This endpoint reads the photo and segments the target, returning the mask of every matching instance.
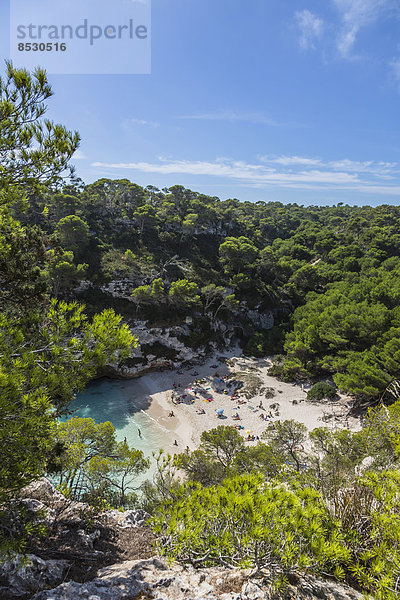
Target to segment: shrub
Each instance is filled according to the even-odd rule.
[[[307,400],[314,401],[318,402],[324,399],[333,400],[337,395],[336,388],[329,384],[325,382],[318,382],[308,391],[307,396]]]
[[[332,563],[339,564],[347,562],[351,554],[345,546],[337,524],[331,519],[319,493],[308,488],[292,491],[281,485],[267,484],[261,475],[249,474],[225,480],[222,485],[206,488],[194,483],[183,486],[175,498],[164,502],[152,520],[153,529],[159,537],[158,548],[163,556],[200,567],[207,567],[215,565],[252,568],[260,572],[267,572],[276,580],[298,570],[310,570],[316,572]]]

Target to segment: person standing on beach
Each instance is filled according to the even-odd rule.
[[[138,428],[138,432],[139,438],[142,438],[141,430]]]

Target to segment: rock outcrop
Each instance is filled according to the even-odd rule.
[[[21,492],[21,498],[16,501],[16,510],[22,505],[31,512],[33,521],[42,521],[46,527],[46,537],[32,539],[29,543],[27,556],[16,556],[0,565],[0,600],[27,600],[40,591],[55,587],[65,581],[84,582],[93,579],[99,569],[128,560],[151,557],[154,553],[152,532],[145,524],[149,514],[142,510],[131,510],[125,511],[107,510],[97,514],[86,503],[70,501],[55,489],[48,479],[43,478],[25,487]],[[12,504],[9,510],[13,511]]]
[[[37,593],[32,600],[172,600],[271,600],[280,598],[290,600],[362,600],[363,596],[350,588],[330,582],[323,582],[311,577],[300,579],[277,595],[271,589],[267,582],[258,579],[248,580],[248,573],[219,568],[202,569],[184,568],[178,565],[168,566],[157,558],[147,560],[123,562],[100,570],[97,577],[92,581],[82,584],[75,582],[63,583],[54,589]]]
[[[20,493],[24,505],[32,511],[41,510],[47,515],[47,522],[50,523],[58,518],[64,521],[75,522],[80,523],[85,517],[85,513],[91,513],[91,509],[88,504],[69,500],[58,491],[54,487],[47,478],[43,477],[22,489]],[[144,526],[146,521],[149,516],[143,509],[122,511],[114,510],[106,510],[96,515],[96,522],[110,527],[121,528],[134,528]]]
[[[190,335],[190,330],[187,324],[173,327],[149,327],[145,321],[137,321],[130,331],[139,339],[141,345],[132,352],[132,358],[124,365],[109,364],[100,374],[125,379],[136,378],[149,372],[178,367],[183,363],[202,361],[207,354],[206,348],[190,349],[180,338]]]
[[[69,562],[65,560],[44,560],[34,555],[29,554],[23,557],[18,555],[0,564],[0,598],[3,600],[10,600],[29,597],[41,590],[50,588],[56,586],[65,579],[70,566]]]

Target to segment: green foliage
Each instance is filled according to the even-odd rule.
[[[262,435],[262,438],[268,440],[271,446],[275,451],[277,455],[285,459],[288,464],[293,465],[298,472],[302,467],[302,458],[304,455],[304,443],[307,437],[307,428],[301,423],[291,420],[276,421],[267,428]]]
[[[383,393],[393,380],[400,376],[400,365],[396,347],[398,338],[397,323],[398,319],[397,310],[394,306],[397,301],[397,286],[400,265],[396,261],[396,268],[389,271],[384,270],[371,276],[350,282],[333,283],[324,294],[310,294],[305,305],[295,310],[294,318],[294,329],[287,337],[285,347],[288,357],[280,374],[301,377],[308,375],[320,375],[324,373],[332,373],[336,384],[342,390],[365,399],[371,399]]]
[[[242,236],[238,238],[229,237],[221,244],[219,250],[221,263],[226,270],[235,274],[237,274],[244,268],[246,268],[253,263],[257,256],[258,252],[257,248],[247,237]]]
[[[201,434],[201,444],[198,449],[180,454],[175,457],[175,466],[185,472],[191,481],[198,482],[205,486],[216,485],[222,482],[224,478],[244,474],[251,472],[264,474],[269,477],[274,477],[279,473],[284,460],[277,454],[276,450],[272,445],[268,445],[258,442],[256,446],[250,446],[246,447],[243,438],[235,427],[229,426],[219,426]]]
[[[199,288],[196,283],[191,282],[186,279],[180,279],[172,282],[167,293],[165,289],[165,285],[161,277],[153,280],[152,284],[139,286],[131,292],[131,297],[138,309],[141,307],[154,307],[160,309],[162,305],[167,305],[172,306],[179,310],[189,310],[200,302],[200,297],[197,293]]]
[[[276,359],[270,373],[288,380],[333,378],[338,389],[354,396],[361,403],[394,403],[400,396],[400,208],[395,206],[365,207],[324,207],[224,201],[177,186],[167,189],[143,188],[126,180],[100,180],[87,186],[73,179],[62,187],[69,161],[79,142],[78,135],[43,119],[51,89],[42,70],[31,74],[8,65],[0,84],[0,393],[2,463],[0,467],[0,551],[24,547],[27,537],[44,532],[21,508],[14,523],[6,503],[22,486],[44,473],[57,471],[62,489],[72,498],[86,499],[99,509],[107,504],[130,506],[135,501],[135,479],[148,465],[142,453],[116,441],[112,425],[74,419],[57,427],[55,418],[68,410],[68,402],[105,363],[126,361],[137,342],[97,289],[107,279],[126,279],[133,289],[132,301],[149,321],[177,322],[190,313],[195,324],[186,338],[196,345],[217,338],[220,320],[237,333],[248,353],[261,356],[280,346],[285,335],[284,356]],[[312,451],[307,451],[307,433],[302,425],[293,421],[278,422],[265,431],[266,442],[247,447],[236,429],[222,426],[203,434],[199,449],[174,457],[159,453],[157,475],[143,487],[142,505],[155,513],[154,524],[167,556],[197,565],[247,566],[272,573],[279,579],[292,572],[321,572],[346,581],[383,600],[398,598],[400,522],[399,509],[400,408],[396,405],[368,412],[362,432],[315,430],[310,437]],[[80,305],[66,302],[81,278],[90,278],[98,304],[88,305],[90,320]],[[277,325],[271,333],[263,330],[249,318],[248,310],[272,311]],[[336,389],[320,382],[309,393],[309,399],[332,397]],[[256,376],[242,381],[244,394],[263,390]],[[181,486],[177,472],[186,474],[188,482]],[[132,319],[131,302],[125,312]],[[50,292],[60,299],[50,302]]]
[[[165,291],[164,284],[161,278],[158,278],[153,281],[151,291],[151,296],[154,302],[161,302],[163,301],[164,291]]]
[[[256,332],[250,339],[244,349],[244,354],[248,356],[261,357],[265,356],[264,347],[264,335],[260,332]]]
[[[221,322],[231,326],[248,354],[260,356],[285,349],[285,364],[273,366],[272,373],[288,381],[332,377],[338,389],[356,397],[360,403],[369,403],[382,398],[390,403],[397,398],[396,381],[400,380],[399,338],[400,264],[400,209],[394,206],[366,207],[335,206],[331,207],[284,205],[278,203],[223,201],[177,186],[162,190],[150,186],[143,188],[126,180],[101,180],[86,186],[78,184],[66,186],[62,192],[38,194],[31,198],[26,222],[37,223],[54,239],[57,224],[65,219],[78,222],[84,239],[87,224],[90,231],[89,241],[74,244],[74,265],[88,265],[85,276],[93,285],[93,308],[97,309],[109,301],[98,289],[105,279],[124,279],[132,282],[133,302],[141,316],[152,324],[174,325],[184,316],[203,312],[202,322],[195,325],[185,341],[195,344],[206,341],[194,329],[213,330],[214,341],[223,341]],[[273,311],[276,327],[270,332],[264,330],[249,318],[249,309],[259,312]],[[66,272],[65,285],[55,285],[53,272],[49,277],[49,285],[65,298],[72,292],[76,278]],[[132,318],[132,304],[122,301],[121,305],[127,317]],[[66,251],[73,247],[63,240]]]
[[[394,600],[398,598],[399,594],[398,584],[400,575],[400,513],[398,500],[400,491],[400,475],[398,471],[387,471],[385,472],[368,474],[358,482],[358,503],[363,507],[363,525],[354,522],[351,539],[349,545],[355,555],[355,559],[349,567],[350,572],[361,587],[373,593],[374,597],[380,600]]]
[[[137,259],[131,250],[126,250],[125,253],[113,248],[112,249],[105,251],[101,259],[101,271],[106,279],[121,278],[126,278],[130,279],[140,274],[140,270]]]
[[[68,186],[64,186],[63,192],[58,192],[54,194],[50,194],[46,199],[46,205],[45,205],[42,213],[45,220],[53,224],[57,223],[64,217],[75,214],[79,209],[79,191],[72,188],[68,190]],[[67,192],[71,191],[71,193]]]
[[[31,196],[35,213],[61,182],[69,161],[79,142],[79,136],[69,132],[63,127],[41,119],[47,109],[44,102],[52,93],[44,72],[38,69],[31,75],[26,71],[14,69],[8,62],[5,76],[0,79],[0,198],[2,205],[0,216],[0,411],[2,418],[0,445],[2,449],[2,463],[0,467],[0,503],[5,502],[21,488],[45,471],[46,465],[55,462],[61,448],[55,443],[56,416],[65,411],[70,400],[109,359],[119,361],[129,356],[137,341],[113,310],[105,310],[90,321],[77,303],[49,301],[50,280],[56,285],[74,284],[83,273],[84,265],[73,266],[73,256],[54,249],[45,252],[46,238],[39,228],[23,225],[23,212],[25,196]],[[61,218],[57,232],[66,244],[76,248],[87,239],[88,228],[79,217],[72,215]],[[0,526],[1,535],[12,544],[13,537],[6,527]],[[41,218],[45,221],[50,213],[44,203]],[[67,196],[74,186],[66,186]],[[20,211],[21,222],[14,217]]]
[[[352,526],[348,521],[354,514],[354,510],[358,507],[352,506],[355,490],[355,481],[358,473],[362,468],[363,459],[368,459],[369,453],[368,443],[364,434],[354,434],[346,430],[334,432],[326,428],[316,428],[310,435],[313,451],[306,459],[307,471],[302,474],[304,479],[317,488],[330,508],[332,515],[336,518],[341,518],[344,522],[344,526],[351,530]]]
[[[0,294],[0,305],[3,311],[7,310],[14,313],[23,308],[26,310],[34,304],[39,306],[44,304],[48,288],[48,276],[46,270],[46,254],[42,234],[36,227],[24,227],[12,217],[7,209],[4,207],[0,209],[0,279],[1,283]]]
[[[64,412],[75,392],[81,390],[89,379],[112,357],[117,361],[128,356],[137,342],[126,325],[121,325],[121,318],[111,310],[96,315],[90,323],[80,305],[53,301],[44,317],[32,317],[29,330],[23,327],[23,323],[10,322],[6,316],[0,317],[0,378],[1,384],[0,407],[4,425],[0,430],[0,444],[3,449],[0,473],[0,494],[21,487],[43,472],[47,459],[54,444],[54,416]]]
[[[132,291],[131,296],[132,300],[136,305],[138,307],[142,306],[141,305],[150,303],[152,300],[152,289],[150,285],[142,285],[144,286],[139,286]]]
[[[198,290],[198,287],[196,283],[188,281],[187,279],[181,279],[173,282],[171,284],[168,296],[171,303],[178,306],[186,306],[198,303],[201,297],[197,294]]]
[[[73,417],[65,422],[59,424],[55,440],[62,446],[63,451],[57,465],[57,478],[59,486],[67,496],[76,500],[82,500],[98,505],[101,499],[106,500],[117,507],[126,505],[129,491],[138,487],[134,485],[138,474],[146,470],[149,466],[149,460],[145,459],[141,451],[129,448],[126,442],[117,443],[115,436],[115,429],[110,422],[96,424],[93,419]]]
[[[14,500],[12,504],[2,504],[0,508],[0,557],[12,559],[15,552],[22,553],[26,552],[28,543],[33,539],[44,538],[47,533],[46,519],[48,514],[43,510],[39,510],[34,512],[28,509],[24,503],[18,500]]]
[[[226,469],[230,464],[237,452],[243,449],[244,443],[242,437],[234,427],[221,425],[216,428],[208,431],[204,431],[201,435],[201,443],[206,454],[215,458]]]
[[[62,218],[57,224],[55,230],[55,234],[59,241],[62,247],[75,253],[81,253],[87,245],[89,240],[89,226],[79,217],[74,215],[70,215]]]
[[[210,308],[216,305],[220,305],[224,298],[226,294],[226,289],[222,286],[218,286],[214,284],[210,284],[205,286],[201,289],[201,293],[204,299],[204,309],[206,314]]]
[[[363,441],[370,455],[375,457],[375,461],[378,465],[386,467],[391,467],[396,464],[400,457],[400,401],[387,408],[383,407],[369,410],[362,432],[358,435]]]
[[[349,552],[342,542],[342,536],[337,525],[331,520],[319,494],[311,489],[299,489],[294,492],[278,484],[267,483],[261,475],[244,475],[223,481],[222,485],[205,488],[198,484],[189,484],[181,488],[173,500],[167,500],[153,518],[154,531],[161,537],[158,548],[161,554],[198,566],[221,565],[235,567],[249,567],[258,572],[267,572],[278,580],[292,572],[309,568],[317,571],[326,565],[345,563],[349,558]]]
[[[141,489],[142,494],[140,504],[143,509],[151,514],[158,509],[165,501],[175,499],[181,484],[177,474],[177,466],[175,458],[169,454],[165,454],[163,450],[157,452],[153,452],[153,457],[156,463],[156,469],[153,475],[152,481],[147,480],[142,484]]]
[[[319,382],[314,384],[311,389],[307,393],[307,400],[319,402],[325,399],[332,400],[336,399],[337,393],[335,387],[325,382]]]
[[[49,263],[47,268],[49,276],[52,282],[52,291],[55,296],[70,289],[86,276],[88,265],[86,264],[80,264],[76,265],[74,262],[74,255],[72,251],[64,251],[49,250],[47,254],[47,259]]]
[[[244,450],[244,442],[242,437],[234,427],[221,425],[216,428],[206,431],[201,434],[201,441],[199,449],[192,452],[187,451],[177,456],[175,461],[177,467],[184,470],[193,481],[198,481],[205,485],[209,485],[220,482],[227,476],[235,472],[234,460],[239,453]]]
[[[382,600],[393,600],[398,597],[397,585],[400,560],[400,513],[398,503],[400,491],[399,458],[400,402],[388,408],[375,409],[367,415],[362,431],[355,433],[318,428],[310,434],[312,453],[302,447],[307,438],[304,426],[293,421],[278,422],[266,432],[269,444],[260,443],[253,447],[243,447],[230,427],[213,429],[205,436],[198,450],[177,455],[174,465],[188,474],[188,481],[180,486],[170,463],[168,483],[151,506],[153,516],[152,525],[158,537],[159,552],[171,559],[201,567],[216,565],[253,568],[253,572],[266,572],[274,576],[278,585],[292,572],[322,574],[359,586],[364,592]]]
[[[54,419],[52,415],[51,404],[48,397],[41,389],[35,390],[23,389],[27,387],[21,363],[16,363],[14,373],[0,365],[0,384],[1,388],[0,403],[0,412],[2,416],[2,426],[0,430],[0,445],[2,449],[2,459],[0,467],[0,500],[4,501],[13,491],[17,490],[42,474],[53,446],[54,426]]]
[[[0,80],[0,196],[13,189],[36,190],[42,185],[49,185],[59,183],[61,174],[68,168],[68,162],[79,144],[79,137],[77,133],[72,133],[63,127],[42,118],[46,110],[44,101],[53,95],[44,70],[38,69],[31,75],[25,70],[15,69],[9,61],[6,65],[6,73]]]

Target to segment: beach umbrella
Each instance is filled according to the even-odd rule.
[[[246,434],[251,435],[253,433],[252,430],[246,430]]]
[[[216,413],[219,415],[222,415],[224,413],[224,409],[216,409]]]

